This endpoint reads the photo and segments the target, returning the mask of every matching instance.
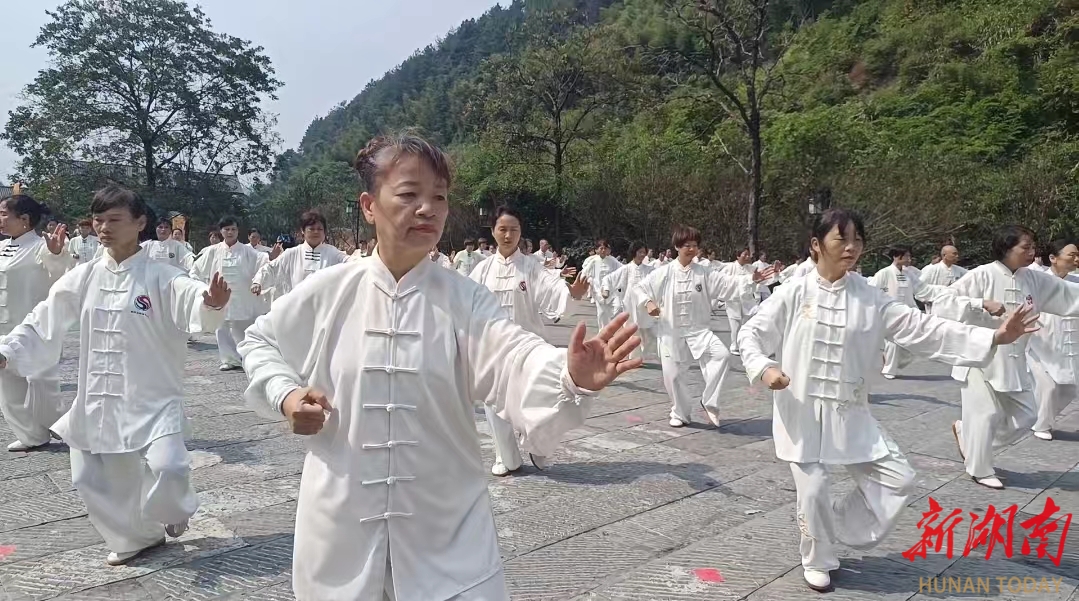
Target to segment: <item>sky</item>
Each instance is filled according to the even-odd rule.
[[[478,17],[500,2],[491,0],[202,0],[188,3],[200,5],[215,29],[264,47],[276,70],[276,77],[284,83],[277,101],[267,102],[266,109],[279,115],[278,130],[285,140],[282,149],[297,147],[310,121],[357,95],[366,85],[409,57],[412,53],[438,40],[466,19]],[[0,129],[7,122],[8,112],[18,104],[20,92],[48,62],[48,55],[42,48],[29,48],[42,25],[49,20],[46,12],[62,3],[56,0],[0,0],[0,14],[4,15],[5,33],[0,59]],[[19,157],[0,141],[0,183],[6,183]]]

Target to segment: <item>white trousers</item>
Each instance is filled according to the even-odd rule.
[[[659,349],[664,386],[672,401],[671,418],[676,418],[688,423],[696,405],[688,390],[692,359],[685,361],[677,361],[673,356],[673,349]],[[729,370],[730,354],[719,338],[714,334],[710,334],[711,338],[707,349],[698,362],[702,372],[705,384],[700,403],[718,412],[720,394],[724,380]],[[687,357],[689,352],[686,347],[680,350]]]
[[[42,375],[29,380],[18,375],[8,369],[0,370],[0,410],[12,432],[19,441],[28,446],[36,446],[48,443],[52,437],[49,429],[66,411],[68,407],[62,402],[60,390],[60,378],[57,370],[53,368]]]
[[[1000,392],[993,390],[985,379],[981,369],[971,368],[961,389],[962,417],[962,445],[965,456],[966,472],[977,479],[994,476],[993,450],[1015,443],[1025,435],[1035,423],[1037,416],[1037,406],[1031,391],[1013,392]]]
[[[1054,381],[1041,364],[1033,360],[1028,360],[1029,367],[1035,381],[1035,395],[1037,403],[1037,416],[1036,421],[1032,429],[1037,432],[1048,432],[1052,430],[1057,416],[1074,400],[1079,397],[1079,388],[1074,384],[1060,384]]]
[[[221,363],[236,366],[242,366],[242,360],[237,348],[239,343],[243,340],[246,329],[253,325],[254,320],[231,320],[225,322],[216,330],[216,334],[219,350],[219,358]]]
[[[97,454],[71,449],[70,456],[73,483],[87,507],[90,521],[102,537],[110,551],[122,553],[140,550],[164,538],[163,525],[180,523],[194,514],[200,505],[190,479],[190,458],[181,433],[160,437],[142,450],[123,453]]]
[[[905,349],[894,343],[886,340],[884,348],[884,366],[881,373],[885,375],[898,376],[901,371],[910,365],[913,359],[913,355]]]
[[[521,467],[523,460],[512,424],[496,415],[494,408],[486,404],[484,408],[487,421],[490,427],[492,439],[495,447],[496,462],[501,462],[508,470],[512,471]]]
[[[640,358],[647,359],[659,356],[658,355],[657,340],[652,329],[639,329],[638,334],[641,339],[641,344],[630,354],[629,359],[635,359]]]
[[[833,501],[830,495],[829,475],[823,463],[790,463],[797,491],[797,517],[801,535],[800,550],[803,568],[831,571],[839,568],[840,562],[835,549],[836,542],[863,549],[875,546],[893,529],[902,510],[907,504],[914,490],[915,473],[905,457],[891,440],[886,438],[891,454],[873,462],[845,465],[847,471],[855,481],[857,487],[846,496]]]
[[[613,302],[608,301],[604,303],[596,302],[598,330],[606,327],[614,319],[617,314],[617,305]]]
[[[743,323],[743,319],[740,313],[732,315],[730,308],[731,303],[727,303],[727,318],[731,334],[730,353],[740,353],[737,340],[738,333]]]
[[[497,573],[486,580],[470,589],[452,597],[445,601],[510,601],[508,590],[505,580],[504,571],[500,569]],[[393,585],[391,564],[387,560],[387,571],[385,580],[383,601],[397,601]]]

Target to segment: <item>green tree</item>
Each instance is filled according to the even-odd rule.
[[[561,10],[537,13],[522,32],[527,40],[522,53],[495,55],[482,64],[478,77],[464,88],[470,100],[464,107],[464,115],[488,145],[501,148],[504,166],[529,166],[528,171],[540,177],[539,186],[550,181],[550,193],[555,205],[554,229],[556,239],[561,237],[561,209],[566,205],[567,169],[584,154],[578,149],[592,141],[602,132],[605,110],[616,106],[626,99],[625,59],[602,28],[584,26],[576,21],[574,12]]]
[[[274,71],[262,48],[238,38],[213,31],[203,11],[180,0],[69,0],[48,14],[52,20],[43,26],[33,46],[47,48],[51,61],[24,90],[25,102],[10,112],[2,137],[23,159],[19,169],[31,183],[61,173],[66,162],[72,159],[131,166],[147,190],[170,184],[177,173],[196,171],[216,175],[229,170],[239,175],[267,169],[278,137],[273,132],[274,118],[259,107],[262,99],[273,99],[281,83],[273,77]]]
[[[748,179],[749,186],[746,236],[749,247],[755,253],[759,243],[759,222],[764,193],[763,156],[764,113],[769,99],[780,81],[778,69],[797,31],[807,19],[808,7],[796,1],[787,4],[766,0],[665,0],[661,5],[653,0],[640,0],[626,12],[628,22],[623,23],[623,30],[656,54],[660,71],[686,84],[690,93],[701,89],[705,94],[694,94],[704,102],[719,105],[723,115],[737,123],[747,139],[749,149],[729,148],[721,135],[712,139],[722,145]]]

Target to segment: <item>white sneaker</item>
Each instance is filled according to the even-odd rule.
[[[669,421],[669,425],[675,428],[682,427],[688,424],[688,421],[684,421],[680,418],[672,417]]]
[[[1035,431],[1034,436],[1040,440],[1049,441],[1053,440],[1052,432],[1048,431]]]
[[[241,366],[226,363],[222,363],[219,367],[220,371],[224,372],[243,369]]]
[[[145,548],[134,551],[122,553],[110,552],[106,559],[106,563],[111,566],[118,566],[123,565],[132,559],[138,556],[146,551],[164,544],[166,539],[163,538],[158,541]]]
[[[954,436],[957,446],[958,451],[964,462],[965,460],[965,453],[962,444],[962,420],[958,420],[952,423],[953,436]]]
[[[509,474],[510,472],[502,462],[497,462],[491,467],[491,472],[494,476],[503,477]]]
[[[189,519],[185,519],[177,524],[166,525],[165,530],[167,535],[173,538],[177,538],[184,534],[189,528]]]
[[[892,374],[882,374],[885,379],[892,380],[896,379],[896,376]]]
[[[815,569],[804,568],[804,578],[810,588],[819,592],[827,592],[831,590],[830,575],[828,571]]]
[[[1005,488],[1003,483],[995,476],[991,476],[984,478],[973,478],[974,481],[979,484],[995,490],[1001,490]]]
[[[31,446],[17,440],[7,445],[7,450],[10,452],[26,452],[42,448],[48,445],[48,442],[38,445]]]
[[[735,349],[731,349],[733,350],[730,350],[730,354],[733,356],[740,356],[740,351]]]

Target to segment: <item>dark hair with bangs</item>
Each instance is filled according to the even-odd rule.
[[[680,248],[691,242],[695,242],[699,245],[701,241],[701,236],[699,231],[695,228],[689,226],[677,225],[672,228],[672,246],[676,249]]]
[[[827,235],[836,227],[842,234],[850,224],[854,225],[857,236],[861,237],[864,242],[866,238],[863,218],[856,212],[841,208],[830,208],[815,217],[811,232],[812,237],[818,240],[822,245]]]
[[[328,230],[328,226],[327,221],[323,215],[317,210],[310,210],[303,213],[300,218],[300,226],[301,230],[307,227],[318,224],[322,225],[324,230]]]
[[[1029,237],[1032,242],[1036,242],[1036,237],[1033,231],[1023,226],[1014,224],[1003,226],[997,229],[994,235],[991,245],[991,257],[996,261],[1003,261],[1011,249],[1020,244],[1024,237]]]
[[[96,215],[118,208],[127,209],[134,219],[149,215],[148,206],[139,194],[127,188],[115,184],[111,184],[99,190],[95,193],[90,205],[91,214]]]
[[[362,180],[366,190],[372,194],[377,193],[381,178],[386,172],[387,168],[399,161],[402,156],[413,156],[422,159],[448,187],[452,184],[452,162],[447,154],[441,149],[413,132],[407,131],[402,133],[378,136],[369,141],[364,148],[358,152],[353,165]]]
[[[494,214],[493,222],[497,222],[502,216],[507,216],[515,218],[519,224],[523,226],[523,220],[519,212],[515,209],[508,205],[502,205],[497,208]]]

